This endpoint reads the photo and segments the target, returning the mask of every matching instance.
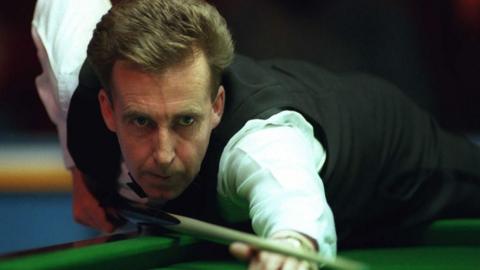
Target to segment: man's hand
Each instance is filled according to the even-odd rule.
[[[232,255],[241,260],[250,262],[249,266],[249,270],[257,270],[264,269],[268,270],[272,269],[293,270],[315,270],[319,268],[316,265],[305,261],[301,261],[293,257],[289,257],[266,251],[257,250],[243,243],[236,242],[230,245],[230,251]],[[280,244],[302,250],[315,251],[316,247],[313,240],[306,236],[293,231],[284,231],[273,234],[271,238]]]
[[[105,232],[113,232],[116,228],[119,220],[118,215],[114,209],[107,208],[107,209],[101,207],[98,201],[90,192],[87,188],[85,182],[85,178],[82,172],[76,168],[72,168],[71,171],[73,179],[73,215],[76,222]]]

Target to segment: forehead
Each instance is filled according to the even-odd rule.
[[[112,70],[112,74],[116,68],[121,67],[128,68],[140,71],[147,73],[160,75],[168,73],[172,71],[185,70],[191,68],[196,71],[203,71],[207,73],[210,73],[208,60],[204,52],[200,49],[192,49],[191,53],[187,54],[183,57],[179,58],[179,60],[171,60],[172,62],[166,60],[146,58],[147,59],[141,59],[139,62],[126,59],[121,59],[117,60],[113,63]]]
[[[210,99],[210,71],[206,60],[203,55],[199,55],[191,60],[167,69],[159,73],[147,73],[142,71],[125,61],[117,61],[114,65],[112,72],[112,89],[113,103],[122,110],[129,109],[133,109],[139,111],[160,113],[160,109],[166,112],[182,110],[185,107],[203,107]]]
[[[113,94],[123,94],[126,90],[142,92],[146,90],[146,86],[156,86],[158,91],[167,90],[171,88],[195,88],[198,90],[209,90],[211,79],[210,69],[206,58],[203,53],[198,53],[193,56],[180,63],[170,67],[165,68],[158,72],[145,72],[139,67],[124,60],[119,60],[115,62],[112,68],[111,86]]]

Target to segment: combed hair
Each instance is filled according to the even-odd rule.
[[[231,36],[224,19],[214,7],[202,0],[124,0],[110,10],[97,25],[88,48],[88,59],[107,91],[111,96],[111,77],[113,66],[117,60],[125,60],[134,67],[144,72],[151,73],[159,73],[170,67],[181,64],[193,58],[196,53],[204,53],[210,67],[212,90],[212,99],[216,94],[222,71],[232,62],[234,55],[234,48]]]

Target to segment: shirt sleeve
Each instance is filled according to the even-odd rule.
[[[222,211],[227,219],[233,220],[244,217],[247,211],[255,233],[266,238],[276,232],[284,230],[294,230],[308,235],[317,241],[319,248],[319,252],[328,257],[334,257],[336,253],[336,235],[332,211],[326,201],[323,183],[318,173],[324,164],[326,157],[325,150],[314,136],[312,127],[299,113],[291,111],[283,111],[265,120],[251,120],[237,133],[232,137],[223,151],[220,163],[218,189]]]
[[[66,146],[66,118],[71,97],[78,84],[78,76],[82,65],[86,57],[86,49],[95,27],[101,16],[109,10],[111,5],[109,0],[38,0],[36,4],[32,24],[32,36],[37,49],[37,55],[42,67],[42,72],[36,79],[37,90],[51,120],[56,125],[66,167],[74,166]]]

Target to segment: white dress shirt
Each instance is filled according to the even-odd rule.
[[[111,8],[110,0],[38,0],[36,4],[32,24],[32,36],[37,49],[37,53],[43,72],[36,79],[37,90],[51,120],[56,126],[63,153],[64,162],[66,167],[74,166],[73,162],[66,146],[66,120],[70,99],[78,84],[78,76],[82,65],[86,57],[86,50],[94,29],[101,16]]]
[[[326,154],[322,146],[314,136],[312,127],[299,113],[291,111],[283,111],[265,120],[251,120],[238,132],[230,139],[222,154],[218,176],[218,192],[222,214],[228,220],[236,222],[251,219],[253,228],[256,234],[267,237],[278,231],[287,230],[294,230],[305,234],[317,240],[319,247],[319,252],[328,257],[333,257],[336,253],[336,235],[332,211],[326,201],[323,183],[318,174],[326,160]]]

